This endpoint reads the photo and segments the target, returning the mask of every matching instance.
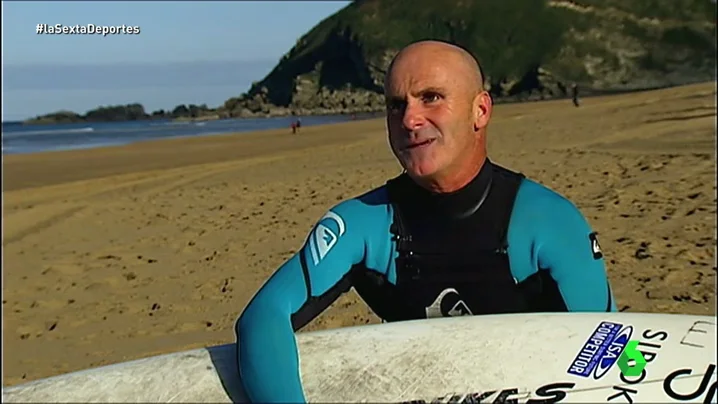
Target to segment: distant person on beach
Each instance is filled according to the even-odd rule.
[[[384,185],[333,206],[316,223],[302,248],[276,271],[250,301],[237,323],[239,369],[248,398],[254,402],[305,402],[300,376],[295,331],[301,329],[352,287],[383,322],[453,316],[537,312],[616,312],[597,235],[575,205],[559,194],[487,158],[487,133],[493,107],[478,62],[464,49],[441,41],[420,41],[401,50],[392,61],[385,77],[386,123],[390,147],[404,171]]]
[[[291,124],[292,133],[295,134],[298,132],[301,127],[301,120],[302,119],[298,118],[294,120],[293,120]]]
[[[573,83],[571,87],[572,100],[575,107],[579,107],[580,106],[579,99],[579,91],[577,83]]]

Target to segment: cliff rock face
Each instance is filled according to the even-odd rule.
[[[247,93],[227,101],[224,106],[231,116],[260,114],[361,112],[382,109],[382,88],[384,75],[391,58],[404,46],[419,39],[442,39],[461,44],[477,56],[487,77],[487,87],[496,99],[540,99],[564,96],[572,83],[577,83],[584,93],[623,91],[653,88],[715,79],[716,31],[715,3],[708,0],[510,0],[357,0],[319,24],[301,38],[264,79],[254,84]]]

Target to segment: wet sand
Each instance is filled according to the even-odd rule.
[[[299,136],[287,130],[151,142],[111,148],[4,157],[4,209],[3,386],[119,361],[234,341],[233,324],[248,300],[269,275],[300,247],[313,223],[333,204],[380,185],[400,171],[387,146],[383,120],[303,128]],[[552,187],[576,203],[598,233],[620,310],[715,315],[716,227],[715,82],[651,92],[585,99],[578,109],[568,100],[496,106],[489,134],[491,159]],[[351,291],[305,329],[310,330],[377,322]]]

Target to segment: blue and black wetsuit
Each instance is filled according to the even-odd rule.
[[[300,379],[297,348],[294,333],[324,310],[343,293],[352,287],[378,316],[388,322],[442,316],[532,312],[583,311],[616,311],[596,235],[578,209],[569,201],[553,191],[487,160],[474,180],[464,188],[452,194],[433,194],[420,187],[404,174],[390,181],[386,185],[334,206],[318,221],[301,250],[276,271],[250,302],[237,323],[240,370],[248,397],[254,402],[304,402]]]

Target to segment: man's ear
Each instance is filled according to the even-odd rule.
[[[472,109],[474,118],[473,127],[474,131],[478,131],[488,126],[489,121],[491,116],[493,103],[491,97],[487,91],[483,91],[474,98],[473,107]]]
[[[481,91],[474,99],[473,105],[474,119],[473,125],[474,127],[474,131],[478,131],[486,127],[488,124],[491,116],[493,103],[490,94],[486,91]]]

